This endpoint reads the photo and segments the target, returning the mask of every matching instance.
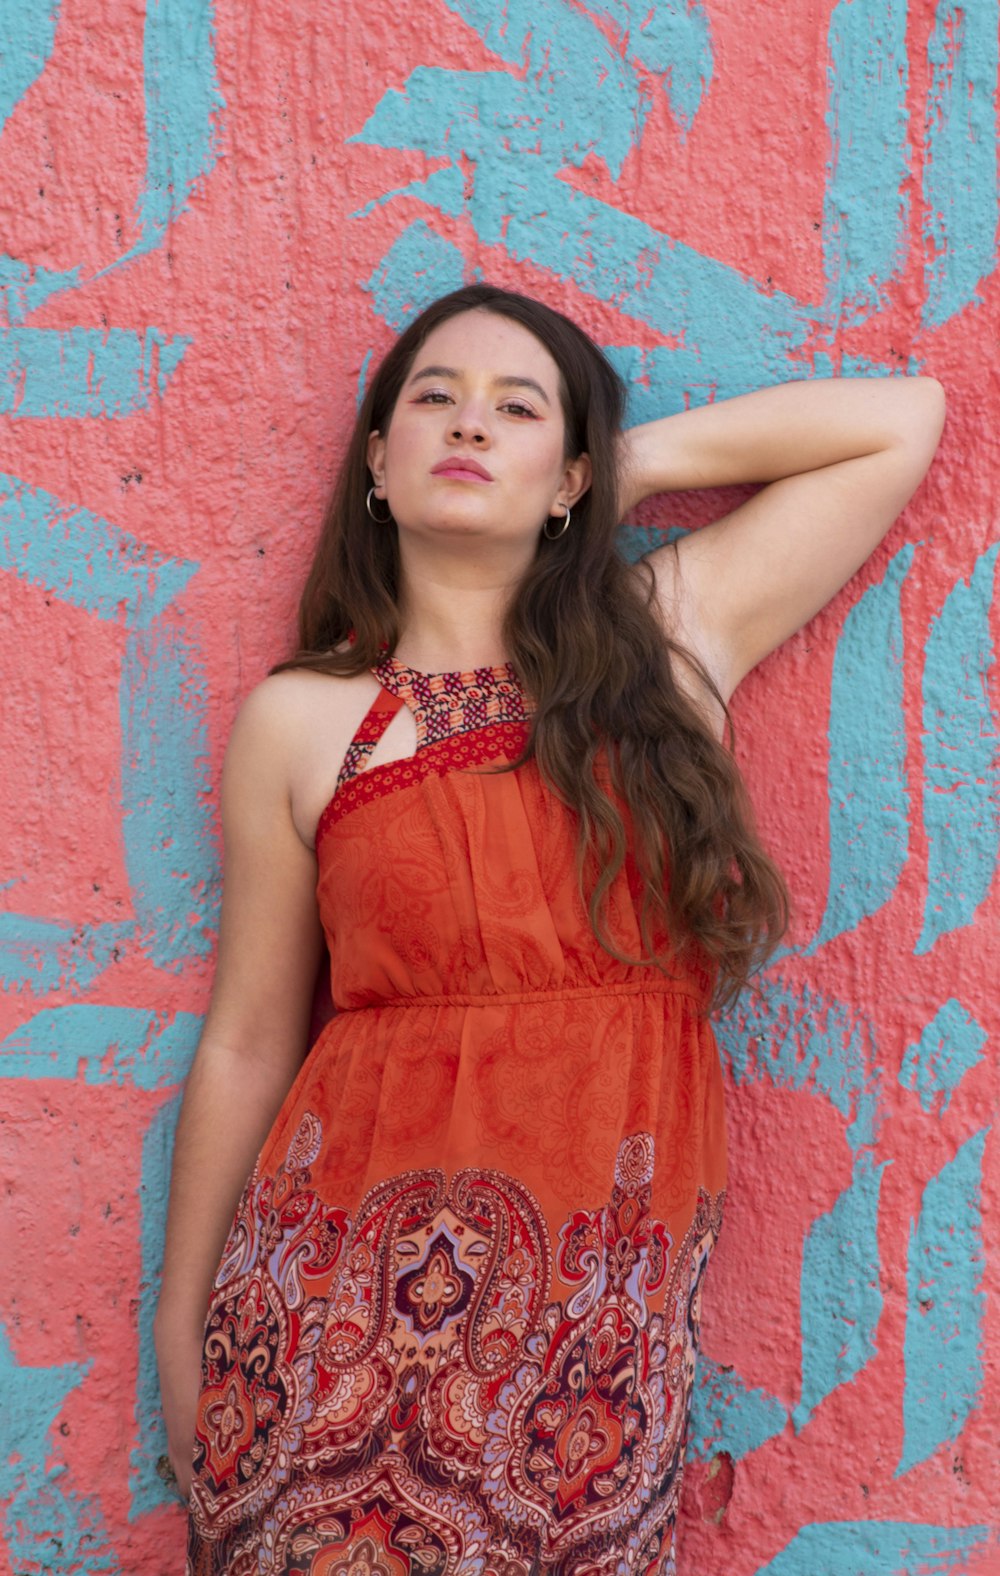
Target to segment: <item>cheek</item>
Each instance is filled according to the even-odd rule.
[[[546,433],[545,441],[537,446],[534,467],[539,485],[547,488],[558,485],[564,473],[566,461],[562,442]]]
[[[421,449],[419,432],[416,432],[403,421],[392,427],[386,439],[385,458],[385,467],[388,475],[401,473],[413,468],[417,462]]]

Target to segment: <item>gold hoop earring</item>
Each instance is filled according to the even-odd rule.
[[[542,529],[542,533],[547,540],[554,541],[559,539],[568,530],[571,520],[571,510],[569,505],[564,505],[566,512],[558,530],[553,532],[549,529],[552,517],[547,518]]]
[[[372,520],[377,524],[382,525],[386,525],[393,522],[393,517],[390,510],[385,518],[381,518],[377,516],[372,507],[372,499],[375,493],[374,485],[368,492],[366,498],[366,508]]]

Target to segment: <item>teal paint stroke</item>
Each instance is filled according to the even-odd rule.
[[[467,217],[483,245],[503,245],[514,260],[533,262],[684,345],[701,365],[699,383],[715,386],[720,395],[784,379],[812,330],[808,311],[782,292],[761,290],[734,270],[673,240],[636,218],[571,188],[558,172],[593,150],[614,169],[642,131],[634,100],[616,76],[601,80],[594,101],[583,91],[576,65],[567,92],[556,96],[545,72],[531,70],[521,73],[420,70],[411,75],[402,92],[387,92],[353,141],[422,151],[429,159],[449,161],[425,178],[377,200],[381,203],[400,195],[416,196],[449,217]],[[468,5],[460,13],[478,27],[487,44],[512,63],[521,64],[533,16],[523,4],[499,14],[492,5]],[[543,27],[531,39],[549,38]]]
[[[645,526],[626,524],[620,526],[617,537],[618,549],[626,562],[633,563],[657,548],[681,539],[689,533],[687,528],[672,524],[666,519],[660,524]]]
[[[539,5],[533,0],[507,0],[499,6],[492,0],[445,0],[448,9],[468,24],[494,54],[509,64],[522,69],[524,74],[531,76],[544,71],[552,48],[557,47],[557,60],[563,65],[588,46],[595,30],[585,17],[560,0],[543,0]]]
[[[698,1358],[687,1439],[687,1457],[706,1462],[720,1452],[725,1452],[738,1461],[782,1432],[787,1422],[787,1413],[779,1401],[762,1389],[749,1387],[730,1369],[716,1364],[702,1354]]]
[[[756,1576],[877,1576],[960,1576],[969,1556],[986,1547],[990,1540],[990,1528],[983,1526],[952,1528],[915,1523],[865,1521],[857,1522],[817,1522],[801,1528],[787,1546],[774,1559],[758,1569]]]
[[[840,357],[839,375],[846,377],[899,376],[917,376],[924,370],[924,362],[914,354],[909,354],[904,361],[895,359],[890,362],[881,362],[864,355],[845,353]],[[834,369],[831,364],[829,372],[822,375],[834,375]],[[817,366],[816,375],[821,375]]]
[[[89,927],[72,927],[18,913],[0,914],[0,987],[12,990],[28,990],[38,997],[58,989],[85,990],[108,967],[116,950],[129,942],[134,932],[133,925],[105,924]]]
[[[87,1084],[128,1084],[147,1091],[177,1086],[187,1074],[200,1031],[201,1019],[195,1014],[179,1013],[167,1022],[164,1016],[133,1008],[85,1004],[74,1004],[39,1012],[0,1042],[0,1078],[78,1079]]]
[[[661,85],[683,136],[689,131],[711,81],[713,66],[713,55],[708,15],[701,0],[661,0],[653,7],[644,0],[591,0],[588,9],[591,15],[611,20],[624,34],[623,47],[630,58],[640,63],[661,79]]]
[[[937,1107],[937,1115],[947,1110],[953,1093],[966,1072],[983,1060],[981,1053],[988,1040],[987,1033],[970,1013],[954,998],[949,998],[926,1026],[919,1039],[907,1048],[899,1075],[900,1085],[917,1093],[923,1110],[928,1114]]]
[[[355,405],[356,412],[360,412],[366,393],[369,373],[374,351],[370,347],[365,353],[359,373]],[[367,288],[371,289],[372,281],[370,279]]]
[[[3,1405],[0,1409],[0,1498],[4,1498],[14,1491],[28,1464],[46,1459],[48,1433],[61,1411],[67,1395],[83,1381],[90,1365],[75,1363],[52,1366],[34,1366],[20,1364],[11,1348],[4,1323],[0,1320],[0,1393],[3,1397]]]
[[[57,1453],[53,1459],[52,1429],[61,1412],[67,1396],[83,1382],[91,1364],[79,1363],[40,1367],[18,1363],[0,1321],[0,1475],[0,1500],[7,1501],[3,1514],[4,1551],[11,1571],[75,1572],[83,1576],[121,1576],[120,1566],[110,1546],[98,1503],[79,1496],[65,1482],[67,1470]]]
[[[137,208],[140,233],[137,241],[93,276],[102,277],[161,245],[172,222],[184,211],[198,183],[212,171],[218,156],[221,133],[221,115],[226,106],[216,79],[212,0],[146,0],[143,42],[143,62],[145,91],[146,169]],[[59,271],[36,269],[7,256],[0,260],[0,287],[8,286],[12,325],[23,322],[26,314],[58,291],[79,288],[88,281],[80,265]],[[8,18],[30,8],[21,0],[0,0],[0,38],[8,34]],[[41,13],[37,2],[29,9]]]
[[[908,544],[892,559],[881,582],[868,588],[847,615],[834,657],[829,730],[829,791],[830,877],[825,913],[810,952],[874,914],[892,897],[908,856],[909,801],[906,780],[906,745],[903,706],[903,629],[900,602],[901,585],[913,561],[914,549]]]
[[[108,521],[86,509],[67,505],[51,494],[9,475],[0,474],[0,568],[11,569],[34,585],[103,619],[123,618],[137,628],[145,628],[178,595],[198,567],[194,562],[163,557]]]
[[[745,994],[733,1009],[717,1017],[716,1026],[722,1063],[736,1084],[767,1079],[777,1087],[806,1092],[826,1098],[848,1124],[845,1135],[854,1150],[871,1143],[878,1104],[873,1026],[855,1010],[806,986],[791,987],[772,974],[762,979],[760,993]]]
[[[930,1457],[941,1445],[956,1440],[980,1398],[983,1382],[983,1321],[985,1308],[981,1198],[983,1156],[988,1128],[969,1138],[924,1190],[919,1216],[911,1228],[908,1265],[908,1299],[904,1353],[905,1378],[903,1404],[904,1441],[897,1477]]]
[[[128,329],[0,329],[0,414],[21,418],[61,417],[66,418],[122,418],[147,408],[154,396],[162,397],[191,340],[188,336],[169,337],[154,327],[141,334]]]
[[[829,29],[828,106],[826,118],[831,147],[824,207],[824,257],[827,286],[826,312],[833,323],[858,321],[885,302],[884,286],[901,271],[906,255],[908,202],[905,190],[908,161],[906,94],[908,82],[905,0],[840,0],[833,10]]]
[[[153,1322],[160,1291],[166,1211],[174,1138],[180,1107],[180,1094],[158,1107],[144,1136],[140,1190],[142,1271],[139,1292],[138,1336],[138,1368],[135,1404],[135,1441],[130,1456],[129,1478],[130,1500],[129,1520],[133,1520],[170,1500],[171,1494],[157,1472],[157,1462],[167,1447],[161,1407],[153,1330]]]
[[[997,0],[938,0],[928,54],[931,76],[926,115],[926,154],[923,173],[923,192],[928,214],[924,226],[925,278],[924,324],[937,327],[978,299],[977,289],[996,266],[997,197],[996,120],[1000,10]]]
[[[123,661],[120,694],[122,737],[122,826],[127,866],[140,934],[155,964],[177,970],[188,959],[208,957],[214,948],[219,902],[219,874],[212,819],[206,716],[208,700],[206,681],[193,645],[168,614],[128,636]]]
[[[5,1549],[12,1572],[70,1573],[74,1576],[127,1576],[112,1547],[98,1500],[93,1496],[82,1496],[62,1481],[68,1474],[63,1466],[44,1469],[40,1462],[14,1494],[5,1514],[6,1534]]]
[[[465,281],[463,255],[458,248],[438,235],[424,221],[416,220],[399,235],[363,287],[371,296],[374,310],[397,333],[420,311],[440,296],[460,288]],[[370,352],[364,364],[367,369]]]
[[[61,0],[0,0],[0,124],[1,129],[23,96],[40,75],[52,53]]]
[[[632,345],[603,346],[605,355],[625,382],[628,390],[626,425],[633,425],[679,413],[687,408],[711,403],[718,395],[718,385],[713,381],[705,382],[702,360],[697,352],[684,346],[644,348]],[[726,394],[748,391],[748,387],[737,390],[728,385]]]
[[[532,157],[553,174],[565,165],[582,163],[588,153],[601,155],[617,175],[636,142],[636,126],[644,111],[635,82],[630,86],[595,74],[593,83],[568,83],[565,95],[543,91],[544,84],[533,78],[522,81],[505,72],[469,72],[421,66],[410,74],[402,91],[390,90],[383,96],[357,140],[388,147],[407,145],[415,133],[429,157],[458,159],[459,154],[478,165],[501,156],[506,174],[514,174],[518,160]]]
[[[466,21],[500,59],[517,68],[517,76],[504,72],[467,73],[430,70],[413,72],[405,87],[406,98],[423,101],[423,118],[433,121],[435,104],[439,104],[439,125],[444,126],[453,106],[467,116],[485,112],[484,133],[498,116],[511,140],[505,144],[509,153],[544,148],[555,165],[582,163],[589,151],[600,155],[617,178],[629,152],[638,140],[650,106],[636,75],[584,12],[560,0],[507,0],[501,8],[492,0],[448,0],[449,8]],[[385,94],[375,115],[391,116],[394,93]]]
[[[79,266],[70,271],[50,270],[40,266],[34,271],[26,264],[4,253],[0,253],[0,319],[5,317],[8,324],[15,327],[24,323],[27,317],[51,296],[70,286],[78,286],[81,281]]]
[[[837,1388],[852,1381],[876,1353],[875,1334],[882,1310],[877,1225],[881,1180],[887,1161],[876,1167],[864,1153],[856,1159],[852,1183],[835,1202],[830,1211],[815,1218],[805,1237],[801,1278],[802,1382],[801,1400],[792,1417],[797,1430],[801,1430],[817,1407]]]
[[[928,889],[923,925],[915,951],[924,955],[941,936],[971,923],[993,880],[1000,854],[1000,761],[996,745],[1000,722],[993,714],[987,688],[988,673],[995,660],[990,627],[994,575],[1000,544],[995,544],[980,557],[968,582],[958,580],[933,622],[926,645],[923,682],[924,822],[929,844]]]
[[[218,151],[219,129],[218,118],[225,105],[216,80],[213,29],[213,8],[209,0],[147,0],[144,36],[144,58],[147,152],[146,180],[138,205],[142,235],[132,254],[149,251],[160,243],[169,224],[183,211],[196,184],[213,169]]]
[[[575,190],[549,174],[542,161],[529,154],[512,160],[499,151],[476,170],[469,191],[459,168],[448,167],[405,189],[451,216],[467,216],[483,245],[503,245],[514,261],[531,262],[686,346],[701,366],[698,383],[714,389],[719,397],[784,380],[802,370],[797,355],[811,331],[806,309],[779,291],[765,293],[730,267],[677,242],[638,219]]]
[[[638,424],[712,402],[718,398],[730,398],[765,385],[741,376],[746,366],[740,359],[718,379],[707,379],[700,355],[685,345],[646,347],[631,345],[602,346],[604,353],[628,385],[626,425]],[[859,357],[843,357],[839,369],[822,353],[813,353],[812,376],[891,376],[921,370],[913,357],[906,367]],[[803,365],[772,366],[769,381],[776,383],[805,378]]]

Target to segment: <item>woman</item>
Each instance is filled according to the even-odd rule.
[[[725,1173],[722,1089],[706,1010],[737,991],[778,939],[786,913],[782,881],[760,846],[722,733],[727,700],[742,677],[833,596],[875,547],[926,471],[941,432],[943,393],[932,379],[826,381],[775,388],[619,433],[624,390],[598,350],[566,318],[522,297],[475,285],[437,302],[400,337],[368,391],[302,602],[299,654],[251,694],[236,723],[224,770],[225,894],[217,978],[178,1133],[157,1341],[172,1462],[191,1507],[190,1573],[374,1573],[670,1572],[704,1268],[719,1229]],[[741,482],[764,485],[734,512],[628,569],[613,546],[621,514],[652,493]],[[312,992],[325,932],[337,1014],[304,1059]]]

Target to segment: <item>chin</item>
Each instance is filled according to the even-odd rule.
[[[499,521],[482,518],[481,514],[456,510],[439,512],[431,519],[424,522],[416,523],[409,528],[414,535],[437,537],[445,535],[473,536],[485,539],[498,539],[510,534]]]

